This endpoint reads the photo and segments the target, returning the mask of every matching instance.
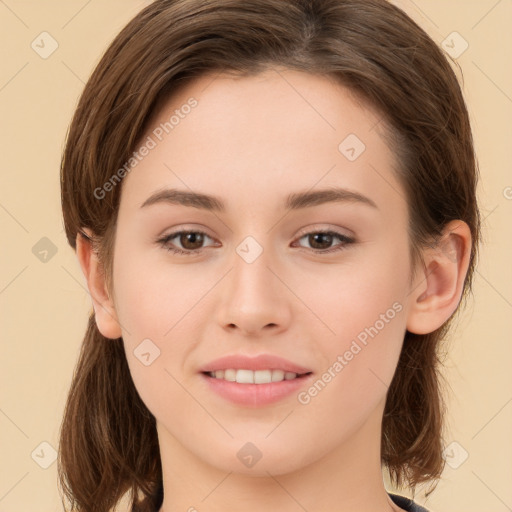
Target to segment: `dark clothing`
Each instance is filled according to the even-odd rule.
[[[388,493],[393,502],[401,508],[409,512],[428,512],[428,510],[421,506],[415,503],[409,498],[391,493]]]

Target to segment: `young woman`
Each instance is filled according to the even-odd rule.
[[[477,167],[467,110],[457,79],[441,50],[406,14],[385,0],[157,0],[140,12],[113,41],[87,83],[70,126],[61,168],[62,202],[66,234],[87,280],[93,307],[63,419],[59,457],[60,481],[71,510],[107,512],[128,495],[132,511],[292,511],[329,512],[424,511],[416,502],[384,489],[383,468],[399,489],[438,480],[443,468],[443,405],[438,349],[453,317],[470,288],[481,227],[476,201]]]

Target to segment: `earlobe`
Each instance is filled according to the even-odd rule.
[[[451,316],[457,308],[461,299],[465,280],[469,265],[471,250],[471,233],[467,224],[459,219],[447,224],[438,243],[428,248],[423,251],[423,270],[419,272],[411,293],[412,298],[407,321],[407,330],[416,334],[426,334],[432,332],[442,326]]]
[[[94,249],[92,240],[93,236],[90,230],[84,228],[84,235],[78,231],[76,241],[76,253],[83,273],[86,279],[89,292],[92,299],[96,323],[100,332],[104,337],[112,339],[120,338],[122,334],[114,304],[112,299],[109,295],[102,266]]]

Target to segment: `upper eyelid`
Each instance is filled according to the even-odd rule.
[[[345,236],[348,238],[354,238],[355,234],[347,228],[334,227],[327,225],[317,224],[313,224],[315,225],[299,230],[297,237],[298,236],[303,236],[307,234],[315,233],[320,232],[333,232],[338,235]],[[343,231],[348,231],[348,233],[343,233]]]
[[[299,230],[297,236],[311,233],[316,232],[321,232],[332,231],[344,235],[348,237],[355,237],[355,235],[350,229],[338,226],[333,226],[328,223],[324,224],[320,223],[316,223],[309,227],[303,228]],[[184,232],[204,233],[211,238],[215,238],[214,236],[209,234],[207,228],[199,227],[181,227],[181,226],[172,231],[168,234],[165,234],[158,238],[164,238],[178,234]]]
[[[322,227],[318,227],[314,226],[310,228],[305,228],[299,231],[296,237],[302,238],[304,236],[313,233],[331,233],[335,234],[339,236],[344,236],[348,238],[354,238],[355,235],[341,232],[339,230],[343,228]],[[162,236],[158,237],[159,240],[165,239],[172,238],[179,234],[186,233],[200,233],[205,235],[212,239],[215,239],[215,237],[211,235],[205,230],[201,228],[178,228],[178,229]]]

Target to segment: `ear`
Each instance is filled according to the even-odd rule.
[[[87,238],[79,231],[76,240],[76,251],[79,262],[87,282],[88,289],[92,299],[96,323],[100,332],[105,338],[116,339],[121,337],[121,330],[113,302],[109,295],[104,275],[103,269],[93,245],[93,235],[91,231],[84,228],[83,230]]]
[[[415,281],[407,321],[407,330],[416,334],[426,334],[432,332],[443,325],[457,309],[462,296],[464,282],[468,269],[471,251],[471,233],[467,224],[459,219],[447,224],[438,243],[424,250],[423,259],[424,264]]]

